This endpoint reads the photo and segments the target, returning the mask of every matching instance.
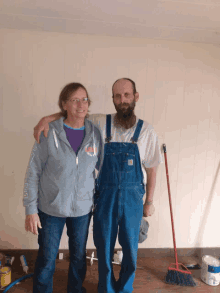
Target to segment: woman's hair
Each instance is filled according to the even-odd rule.
[[[74,93],[79,89],[81,88],[85,90],[88,100],[88,106],[90,106],[91,102],[90,98],[86,89],[82,84],[78,83],[69,83],[63,88],[59,96],[58,104],[60,109],[61,109],[61,115],[67,118],[67,111],[63,109],[63,103],[66,103],[73,93]],[[86,118],[89,116],[87,113]]]

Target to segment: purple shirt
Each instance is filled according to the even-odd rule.
[[[80,128],[73,128],[69,126],[64,123],[64,129],[66,133],[67,138],[71,146],[76,154],[76,156],[79,150],[85,135],[85,126],[84,126]]]

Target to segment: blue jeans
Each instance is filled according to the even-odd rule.
[[[55,263],[65,222],[67,227],[67,234],[69,238],[69,245],[70,259],[67,290],[68,293],[82,293],[82,284],[85,278],[86,272],[86,246],[88,235],[88,231],[91,217],[91,213],[80,217],[56,217],[48,215],[39,210],[39,215],[42,227],[42,229],[38,229],[39,234],[38,238],[39,250],[35,265],[33,285],[33,293],[53,293],[53,276],[55,269]]]

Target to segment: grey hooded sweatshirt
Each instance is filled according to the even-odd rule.
[[[23,201],[26,211],[26,215],[31,214],[38,213],[38,208],[45,213],[57,217],[76,217],[86,215],[91,211],[93,203],[93,197],[95,181],[95,168],[99,170],[101,164],[103,149],[101,135],[98,129],[89,120],[85,119],[85,136],[77,155],[77,157],[68,141],[63,126],[63,117],[58,120],[51,123],[47,139],[42,133],[40,137],[40,145],[35,141],[31,154],[26,174],[24,188],[24,196]]]

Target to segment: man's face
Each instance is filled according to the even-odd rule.
[[[113,90],[113,102],[117,112],[120,117],[125,119],[130,116],[133,112],[135,107],[136,102],[139,97],[137,92],[134,96],[133,92],[133,88],[131,82],[127,80],[120,80],[114,85]]]

